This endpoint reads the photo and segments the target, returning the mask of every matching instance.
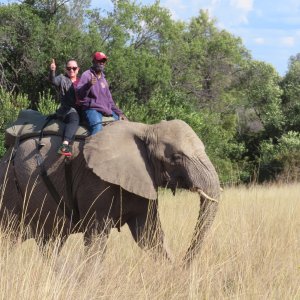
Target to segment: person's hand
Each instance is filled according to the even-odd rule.
[[[123,114],[122,113],[119,117],[119,119],[124,121],[128,121],[127,117]]]
[[[90,82],[92,85],[96,84],[97,80],[94,74],[91,74],[91,77]]]
[[[50,65],[50,69],[51,71],[55,71],[56,70],[56,66],[55,61],[53,58],[52,61]]]

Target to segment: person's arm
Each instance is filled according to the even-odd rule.
[[[120,120],[128,120],[124,113],[117,107],[112,97],[111,93],[109,89],[107,89],[108,97],[109,101],[111,104],[112,111],[118,115]]]
[[[89,93],[91,88],[95,82],[96,79],[94,75],[90,72],[84,72],[81,77],[78,84],[76,89],[78,97],[81,99],[83,99],[88,96]]]
[[[56,76],[56,66],[55,61],[53,58],[52,61],[50,65],[50,69],[49,78],[50,81],[54,86],[59,87],[61,84],[62,77],[60,76]]]

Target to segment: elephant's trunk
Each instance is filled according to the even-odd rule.
[[[191,243],[185,255],[183,260],[185,264],[189,264],[192,260],[194,256],[198,253],[202,245],[206,232],[208,231],[212,224],[216,215],[218,206],[218,200],[210,197],[203,192],[204,191],[199,191],[200,197],[200,206],[199,213],[197,221],[192,238]]]

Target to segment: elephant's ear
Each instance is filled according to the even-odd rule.
[[[157,199],[157,186],[154,181],[154,171],[149,161],[147,152],[146,145],[140,137],[143,131],[147,125],[124,121],[118,121],[103,128],[103,130],[94,135],[87,138],[84,148],[84,156],[88,167],[98,176],[103,180],[120,186],[124,189],[135,194],[148,199]]]

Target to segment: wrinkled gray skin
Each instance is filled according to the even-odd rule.
[[[104,231],[108,235],[111,227],[120,227],[127,223],[133,237],[140,247],[150,248],[168,256],[163,240],[163,234],[158,214],[157,188],[166,186],[174,192],[178,188],[196,191],[200,189],[211,198],[219,200],[220,187],[217,174],[205,151],[203,144],[191,128],[184,121],[174,120],[172,121],[163,121],[158,124],[152,125],[120,121],[107,126],[101,132],[82,141],[76,141],[73,146],[72,171],[72,185],[74,204],[80,215],[80,224],[75,225],[67,218],[51,196],[39,175],[36,158],[37,151],[36,144],[38,138],[30,138],[20,142],[13,163],[8,163],[11,150],[2,159],[0,167],[0,184],[4,183],[2,188],[3,202],[0,214],[2,225],[6,222],[8,215],[14,215],[19,225],[23,219],[30,226],[34,237],[44,243],[58,235],[64,240],[72,232],[84,232],[86,245],[91,241],[91,234]],[[62,138],[55,136],[48,136],[42,139],[45,146],[40,150],[50,178],[63,199],[67,199],[64,172],[64,158],[56,154]],[[216,213],[218,203],[199,195],[200,203],[199,216],[191,243],[184,260],[189,261],[194,253],[199,250],[205,233],[212,223]],[[18,183],[21,193],[17,190],[15,179]],[[15,231],[19,229],[16,224]]]

